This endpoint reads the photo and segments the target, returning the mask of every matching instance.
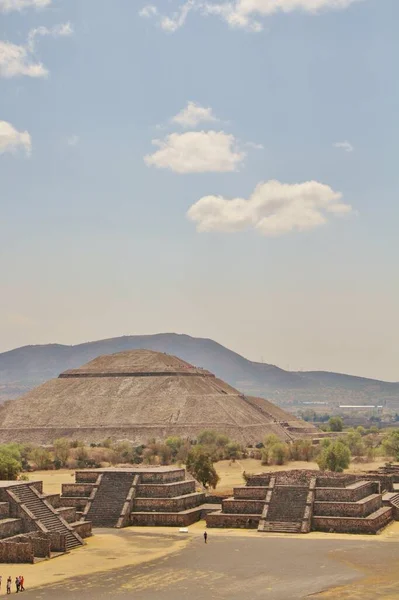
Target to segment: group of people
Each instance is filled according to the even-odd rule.
[[[16,576],[15,581],[16,593],[20,592],[25,591],[24,584],[24,578],[21,574],[20,576]],[[9,576],[6,582],[6,593],[11,595],[12,580],[11,576]],[[1,591],[2,581],[2,577],[0,574],[0,589]]]

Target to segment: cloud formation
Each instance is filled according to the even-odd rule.
[[[354,148],[352,144],[348,141],[343,141],[345,142],[338,142],[334,144],[334,147],[340,149],[344,150],[345,152],[350,153],[354,151]]]
[[[9,123],[5,121],[0,121],[0,154],[8,152],[15,154],[19,150],[23,150],[29,157],[31,150],[31,135],[26,131],[20,132]]]
[[[203,122],[215,122],[219,120],[213,115],[212,108],[208,107],[207,108],[203,107],[195,102],[189,101],[186,107],[171,119],[172,122],[177,124],[183,127],[195,127],[199,124]]]
[[[196,223],[198,232],[236,232],[255,228],[260,234],[267,236],[279,236],[290,232],[311,230],[325,224],[330,216],[344,215],[352,212],[352,207],[342,201],[342,193],[334,191],[330,186],[314,181],[310,181],[297,184],[285,184],[275,180],[259,183],[248,199],[241,198],[227,199],[221,196],[214,195],[203,197],[190,207],[187,213],[187,218]]]
[[[0,0],[0,12],[21,11],[26,8],[34,8],[38,9],[47,7],[51,4],[52,0]]]
[[[64,37],[72,35],[73,31],[72,27],[70,23],[66,23],[57,25],[50,29],[43,27],[39,27],[31,30],[28,35],[28,39],[26,45],[18,45],[8,42],[0,41],[0,77],[10,78],[20,76],[26,76],[36,78],[47,77],[49,73],[46,67],[35,58],[36,42],[36,37],[41,36]]]
[[[49,29],[49,28],[43,26],[30,30],[28,37],[28,45],[29,51],[33,53],[35,50],[36,38],[41,37],[50,36],[55,38],[60,37],[67,37],[73,35],[73,29],[71,23],[67,21],[67,23],[55,25],[55,26]]]
[[[165,30],[173,33],[185,24],[189,11],[196,11],[205,16],[214,15],[223,19],[231,28],[243,28],[255,32],[261,31],[263,26],[259,18],[264,18],[280,12],[287,13],[299,11],[316,14],[324,10],[343,10],[355,3],[364,0],[235,0],[221,1],[189,0],[182,3],[179,9],[170,16],[162,16],[154,5],[145,6],[139,13],[141,16],[157,18],[161,27]]]
[[[228,172],[236,170],[245,157],[245,153],[239,151],[236,139],[233,135],[214,131],[192,131],[181,134],[172,133],[162,140],[156,139],[151,143],[159,148],[155,153],[143,157],[147,166],[154,166],[158,168],[166,168],[178,173]]]
[[[10,78],[19,76],[38,77],[45,77],[48,75],[48,71],[41,62],[36,62],[28,47],[0,41],[0,77]]]

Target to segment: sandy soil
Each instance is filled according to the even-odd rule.
[[[399,527],[390,539],[368,536],[333,536],[320,534],[323,537],[257,534],[257,532],[210,530],[207,546],[202,542],[203,523],[190,527],[184,539],[164,528],[151,529],[151,533],[141,528],[127,529],[111,534],[110,538],[103,534],[103,541],[99,547],[92,546],[92,563],[88,559],[91,551],[77,550],[72,554],[35,567],[30,571],[24,566],[23,571],[27,585],[37,584],[35,571],[42,567],[51,567],[51,572],[44,568],[40,575],[45,586],[26,592],[27,598],[46,600],[74,600],[77,596],[83,600],[100,600],[117,596],[121,600],[133,598],[140,600],[194,600],[217,599],[240,600],[244,598],[278,600],[302,600],[309,597],[332,600],[339,598],[351,600],[399,599],[399,578],[397,574],[399,559]],[[148,551],[145,561],[152,555],[156,546],[160,554],[145,564],[137,555]],[[115,556],[116,546],[124,556]],[[104,548],[109,541],[109,549]]]
[[[16,575],[23,573],[27,589],[50,584],[75,577],[79,577],[100,572],[106,572],[128,566],[134,566],[162,558],[175,552],[180,551],[188,544],[189,538],[177,533],[176,529],[158,532],[142,529],[141,532],[129,527],[121,532],[110,529],[97,529],[94,536],[86,539],[86,545],[69,553],[50,560],[44,560],[33,565],[20,564],[0,565],[0,573],[3,577],[3,583],[10,574],[14,582]]]

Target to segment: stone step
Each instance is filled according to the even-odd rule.
[[[269,521],[265,521],[259,525],[258,531],[268,532],[283,533],[300,533],[302,524],[301,522],[291,522]]]

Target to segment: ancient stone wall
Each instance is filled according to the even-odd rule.
[[[60,517],[64,519],[66,522],[71,523],[76,521],[77,520],[76,516],[76,512],[77,512],[75,507],[64,507],[62,508],[61,508],[57,511]]]
[[[392,515],[391,511],[380,512],[375,518],[354,518],[314,516],[312,522],[312,526],[314,530],[329,532],[340,532],[364,534],[375,534],[392,520]]]
[[[92,534],[92,526],[91,522],[85,521],[79,521],[81,522],[76,522],[72,524],[72,527],[75,532],[82,538],[90,537]]]
[[[209,513],[206,517],[207,526],[214,528],[234,528],[255,529],[259,526],[260,515],[256,514],[229,514],[216,512],[218,513]]]
[[[235,499],[264,500],[267,493],[268,487],[237,487],[239,488],[234,488],[233,493]]]
[[[357,480],[355,475],[350,475],[339,473],[336,474],[332,474],[320,476],[317,476],[316,483],[316,487],[344,487],[353,483]]]
[[[183,481],[185,480],[185,469],[180,469],[178,470],[165,471],[153,472],[146,472],[140,473],[140,479],[141,483],[155,484],[164,482],[165,483],[170,482],[168,483]]]
[[[222,502],[222,509],[224,513],[229,514],[257,514],[261,515],[266,501],[252,500],[247,500],[227,499]]]
[[[54,508],[59,508],[60,506],[60,494],[46,494],[45,496],[45,500]]]
[[[337,502],[356,502],[368,495],[378,492],[378,485],[373,482],[367,482],[367,484],[351,488],[316,488],[315,497],[316,501]]]
[[[130,518],[130,524],[137,526],[168,526],[185,527],[199,520],[201,514],[201,510],[193,511],[187,513],[164,513],[160,512],[148,513],[149,512],[144,513],[132,512]]]
[[[0,519],[3,519],[8,517],[9,515],[9,503],[7,502],[0,502]]]
[[[61,497],[60,500],[60,507],[75,507],[77,511],[83,511],[88,501],[88,497],[64,497],[66,498]]]
[[[8,520],[0,521],[0,539],[7,538],[19,534],[24,531],[22,519],[12,520]]]
[[[168,498],[194,493],[196,488],[195,480],[186,480],[164,485],[160,484],[139,484],[137,487],[137,496],[140,498]]]
[[[205,501],[205,493],[198,494],[196,493],[187,497],[167,498],[135,498],[133,502],[133,511],[142,512],[148,511],[151,512],[155,511],[164,512],[176,512],[186,510],[197,506]]]
[[[361,518],[370,514],[380,508],[381,504],[381,497],[378,495],[374,495],[368,500],[364,498],[364,501],[354,502],[314,502],[314,516],[334,516],[357,517]]]
[[[0,563],[33,563],[34,561],[33,545],[31,541],[24,542],[10,541],[0,541]]]
[[[48,533],[48,537],[50,542],[51,551],[54,552],[65,552],[66,550],[66,535],[55,531]]]
[[[48,535],[38,533],[36,534],[32,534],[28,536],[33,546],[33,552],[35,557],[42,558],[50,558],[51,554],[50,549],[51,543]]]
[[[96,482],[99,475],[99,473],[94,471],[76,471],[75,474],[75,480],[77,484],[82,483],[94,483]]]
[[[83,483],[78,484],[74,483],[69,483],[65,484],[62,484],[62,497],[89,497],[91,493],[93,488],[93,484]]]

